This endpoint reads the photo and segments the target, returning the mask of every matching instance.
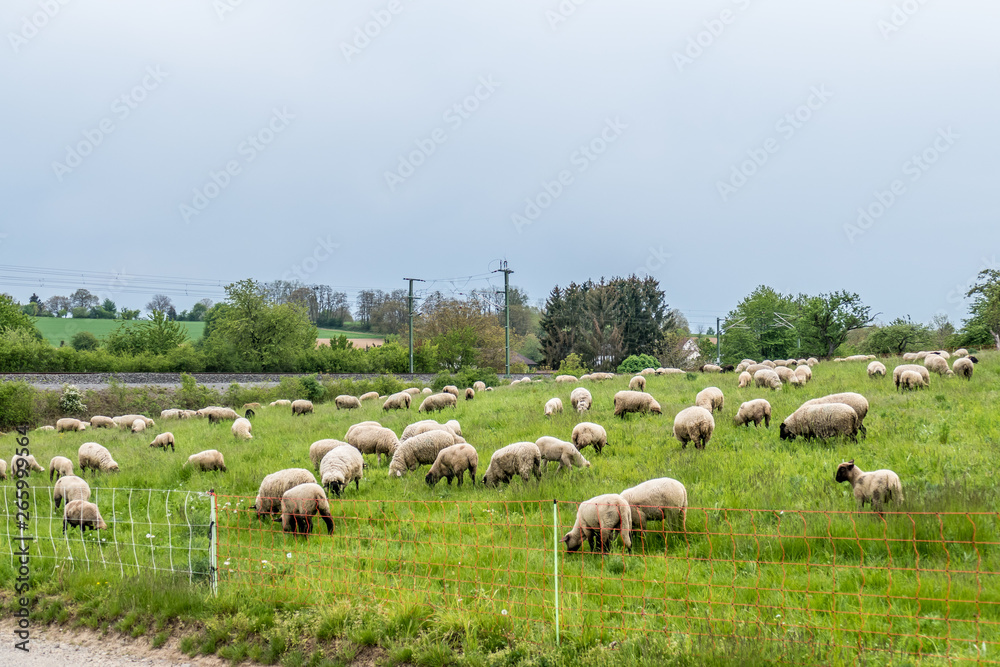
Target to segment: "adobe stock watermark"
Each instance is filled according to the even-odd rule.
[[[960,137],[950,126],[946,128],[939,128],[935,139],[919,153],[913,155],[901,165],[902,175],[908,179],[896,178],[883,190],[876,190],[873,194],[873,200],[865,206],[857,208],[858,217],[854,223],[846,223],[843,227],[846,237],[851,244],[855,243],[856,238],[863,235],[897,203],[908,191],[907,181],[912,184],[918,182],[954,145]]]
[[[658,247],[648,246],[649,253],[644,264],[638,266],[635,270],[636,275],[641,277],[643,275],[650,277],[659,271],[666,265],[667,261],[673,256],[664,250],[662,244]]]
[[[22,17],[19,30],[8,32],[8,39],[15,54],[18,55],[23,47],[33,39],[61,12],[63,7],[69,4],[70,0],[39,0],[38,5],[39,9],[28,15]]]
[[[341,41],[340,49],[347,63],[351,63],[355,57],[360,56],[384,30],[390,26],[398,15],[404,10],[405,6],[401,0],[390,0],[384,7],[370,12],[371,19],[354,28],[353,35],[350,41]]]
[[[384,180],[392,193],[418,170],[436,151],[439,145],[443,144],[449,139],[449,133],[459,129],[481,106],[485,101],[490,99],[501,85],[492,75],[480,76],[477,85],[471,93],[447,108],[442,114],[442,120],[447,124],[447,128],[438,127],[431,131],[428,136],[414,140],[415,149],[404,155],[399,155],[396,171],[384,171]]]
[[[340,248],[340,244],[333,242],[329,234],[325,237],[317,237],[314,249],[297,263],[293,264],[291,268],[282,275],[282,280],[289,281],[296,279],[304,283],[308,282],[310,276],[316,273],[320,265],[332,258],[334,252]]]
[[[65,146],[65,154],[62,162],[53,160],[52,167],[53,171],[60,183],[86,160],[104,140],[118,128],[117,124],[125,120],[148,98],[150,93],[159,88],[169,75],[157,65],[147,67],[141,81],[125,93],[115,98],[110,105],[111,114],[98,121],[95,126],[82,131],[83,138],[74,144]]]
[[[980,265],[976,272],[965,281],[965,283],[957,284],[946,296],[946,303],[954,306],[953,310],[957,313],[966,313],[965,307],[969,299],[966,295],[977,283],[981,272],[987,270],[1000,270],[1000,263],[998,263],[996,255],[989,258],[983,257]]]
[[[777,136],[768,137],[759,146],[746,150],[747,159],[731,166],[729,178],[725,181],[720,180],[716,182],[716,188],[723,202],[728,202],[729,198],[742,188],[767,164],[771,157],[779,151],[783,142],[787,142],[813,118],[815,113],[824,107],[834,95],[822,84],[818,86],[812,86],[806,100],[792,111],[785,114],[778,119],[774,126]]]
[[[225,21],[225,20],[229,14],[235,11],[244,4],[245,0],[212,0],[212,6],[220,22]]]
[[[916,14],[927,4],[928,0],[904,0],[893,5],[891,12],[888,18],[879,20],[876,25],[885,40],[888,40],[893,34],[898,32],[903,29]]]
[[[587,3],[588,0],[562,0],[552,9],[546,10],[545,17],[552,31],[556,31],[560,25],[569,20],[576,12],[578,8]]]
[[[194,188],[190,202],[179,203],[179,213],[184,223],[190,223],[193,218],[199,215],[226,189],[231,185],[233,178],[241,174],[244,168],[256,160],[289,126],[295,115],[289,112],[286,107],[272,109],[272,116],[261,129],[250,135],[235,148],[237,156],[227,161],[218,171],[210,170],[207,179],[202,186]]]
[[[552,181],[542,180],[538,193],[525,199],[525,208],[520,212],[516,212],[511,215],[511,221],[518,233],[522,233],[525,226],[534,224],[541,216],[575,181],[573,169],[561,169]],[[580,146],[570,154],[569,162],[577,174],[585,173],[594,162],[607,152],[611,145],[618,141],[628,125],[622,122],[619,117],[606,119],[602,130],[588,142]]]
[[[716,15],[702,22],[704,28],[688,39],[686,44],[682,49],[673,51],[673,59],[679,72],[683,72],[686,67],[692,65],[706,53],[722,36],[730,26],[734,24],[741,13],[747,10],[752,4],[753,0],[731,0],[736,9],[724,9]]]

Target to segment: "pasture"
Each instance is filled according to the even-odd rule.
[[[42,317],[43,318],[32,318],[36,327],[45,339],[54,346],[59,346],[62,341],[68,346],[74,334],[84,331],[92,333],[98,338],[102,340],[117,329],[123,322],[122,320]],[[178,322],[186,331],[190,341],[195,342],[202,337],[205,326],[205,322]],[[130,326],[139,320],[130,320],[123,323]]]

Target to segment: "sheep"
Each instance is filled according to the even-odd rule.
[[[127,429],[131,429],[136,421],[142,420],[147,428],[155,425],[155,422],[151,419],[142,415],[131,414],[120,416],[113,417],[113,422],[120,428]]]
[[[896,384],[900,389],[906,391],[924,388],[927,386],[921,377],[920,374],[914,371],[904,371],[900,376],[899,382]]]
[[[448,385],[442,388],[442,393],[447,393],[451,394],[457,398],[459,395],[459,391],[457,387],[453,385]]]
[[[737,374],[744,372],[751,364],[746,361],[741,361],[734,369]]]
[[[939,350],[939,351],[933,353],[940,356],[944,359],[946,360],[950,359],[951,355],[947,351],[943,350]]]
[[[338,410],[345,409],[345,410],[361,408],[361,402],[357,397],[349,395],[340,395],[335,398],[335,403]],[[375,397],[376,399],[378,396],[377,391]]]
[[[931,353],[927,351],[921,351],[916,353],[916,355],[915,359],[918,360],[922,360]]]
[[[843,392],[829,395],[807,401],[800,407],[823,404],[834,403],[841,403],[846,404],[853,408],[858,416],[858,427],[861,435],[865,436],[867,431],[864,425],[864,421],[869,410],[869,403],[865,397],[860,394],[852,392]]]
[[[750,387],[753,383],[753,378],[751,374],[743,370],[739,375],[738,380],[738,388],[745,388]]]
[[[540,452],[546,472],[550,461],[558,462],[558,473],[575,466],[589,468],[591,464],[582,455],[575,445],[550,436],[543,436],[535,442]]]
[[[460,423],[454,419],[446,421],[445,425],[456,435],[456,443],[458,443],[463,434],[462,433],[462,429]]]
[[[890,470],[884,469],[866,473],[856,466],[853,459],[839,465],[835,473],[835,481],[841,483],[846,481],[850,483],[859,510],[863,509],[865,503],[870,504],[875,511],[881,513],[883,505],[887,502],[902,503],[904,499],[901,482],[897,474]]]
[[[650,394],[636,391],[618,391],[614,397],[614,416],[620,416],[623,420],[627,413],[642,413],[651,412],[655,414],[662,414],[660,405]]]
[[[580,382],[581,381],[591,380],[593,375],[589,374],[583,374],[578,378]]]
[[[63,533],[65,534],[68,526],[79,526],[82,534],[88,527],[92,530],[103,530],[107,529],[107,525],[101,515],[98,506],[85,500],[72,500],[65,507],[63,525]]]
[[[426,395],[431,394],[432,394],[432,390],[429,388],[426,387],[422,389],[421,393]]]
[[[954,374],[949,367],[947,361],[941,356],[937,354],[932,354],[925,357],[924,362],[925,367],[931,372],[937,373],[942,376]]]
[[[19,469],[25,470],[27,475],[33,471],[42,472],[46,471],[36,460],[34,456],[30,454],[26,456],[16,454],[12,457],[10,465],[12,474],[16,475]],[[25,460],[23,464],[19,463],[21,460]]]
[[[466,388],[464,392],[464,397],[466,401],[475,399],[475,393],[476,393],[474,389],[470,387],[471,388]]]
[[[805,404],[784,420],[780,426],[779,432],[781,440],[793,440],[800,435],[808,440],[813,438],[826,439],[838,436],[846,436],[856,442],[860,423],[858,413],[849,405],[842,403],[827,403],[823,404]]]
[[[231,427],[231,432],[236,439],[249,440],[253,438],[251,431],[252,431],[252,423],[247,419],[241,417],[234,421]]]
[[[722,411],[724,407],[724,396],[722,391],[718,388],[713,386],[705,388],[696,395],[695,405],[706,409],[713,413]]]
[[[381,424],[376,421],[365,421],[354,424],[350,426],[345,434],[344,439],[345,441],[349,439],[351,435],[355,430],[372,427],[376,427],[381,428]]]
[[[686,448],[687,442],[693,442],[696,449],[704,449],[711,438],[714,431],[715,424],[712,412],[700,406],[692,406],[680,411],[675,417],[673,428],[674,437],[682,444],[682,449]]]
[[[287,399],[278,399],[269,403],[269,407],[277,407],[281,406],[282,407],[291,405],[291,401]]]
[[[309,457],[313,465],[315,470],[319,471],[320,464],[326,453],[339,446],[350,445],[350,443],[334,439],[322,439],[311,443],[309,450]]]
[[[657,370],[657,375],[685,375],[686,373],[684,370],[676,368],[662,368]]]
[[[60,456],[55,456],[50,461],[49,467],[50,475],[50,482],[63,476],[73,476],[74,474],[72,461],[66,457]]]
[[[53,488],[53,499],[55,508],[59,508],[64,499],[67,504],[75,500],[88,500],[91,495],[91,490],[87,482],[82,478],[72,475],[67,475],[62,477],[58,480]]]
[[[131,428],[132,433],[140,433],[145,431],[146,427],[146,422],[143,420],[138,420],[133,421]]]
[[[403,390],[403,391],[413,396],[421,393],[421,389],[416,387],[410,387]]]
[[[782,381],[775,371],[768,369],[762,369],[754,372],[754,380],[757,387],[767,387],[773,390],[781,389]]]
[[[571,392],[570,399],[571,404],[578,413],[583,413],[590,409],[593,400],[590,392],[586,389],[582,387],[577,387]]]
[[[487,387],[485,383],[481,381],[477,381],[473,383],[473,387],[474,391],[479,392],[485,391]]]
[[[773,361],[764,359],[766,360],[761,361],[760,363],[770,369],[774,370],[777,366]]]
[[[676,480],[664,477],[650,480],[624,490],[620,495],[629,505],[631,512],[631,525],[633,529],[639,528],[641,534],[645,532],[647,523],[651,521],[666,522],[670,532],[684,532],[686,528],[686,510],[688,506],[688,497],[686,489],[683,484]]]
[[[370,400],[376,400],[379,398],[379,394],[376,390],[362,394],[358,399],[362,402]]]
[[[958,358],[968,357],[969,353],[968,350],[964,348],[959,348],[951,355]]]
[[[90,419],[90,423],[93,428],[116,428],[117,426],[112,418],[105,416],[97,415],[99,416],[94,416]]]
[[[310,400],[298,399],[291,403],[292,416],[300,415],[304,415],[313,413],[314,409],[313,403]]]
[[[722,367],[714,364],[705,364],[698,369],[704,373],[719,373],[722,371]]]
[[[806,362],[810,367],[814,366],[819,363],[818,359],[814,357],[809,357]]]
[[[56,421],[56,429],[58,432],[71,431],[82,431],[86,429],[86,427],[81,420],[70,418],[62,418]]]
[[[44,431],[54,431],[55,427],[51,425],[44,425],[39,427],[35,430]]]
[[[7,471],[7,466],[6,462],[2,459],[0,459],[0,480],[6,480],[7,478],[6,469]]]
[[[590,499],[580,504],[573,527],[561,540],[566,546],[567,552],[575,552],[579,550],[584,540],[588,541],[591,552],[595,552],[595,537],[599,552],[603,553],[609,547],[616,531],[620,533],[623,544],[631,552],[632,511],[627,501],[619,494],[604,494]]]
[[[867,366],[867,371],[869,378],[884,378],[887,371],[885,365],[877,361],[873,361]]]
[[[180,409],[165,409],[160,411],[160,418],[164,420],[169,419],[179,419],[181,411]]]
[[[204,471],[208,471],[219,470],[223,472],[228,472],[225,464],[223,455],[215,449],[207,450],[191,455],[182,467],[185,467],[190,464],[194,468]]]
[[[474,447],[466,443],[461,443],[444,448],[440,451],[425,478],[425,482],[432,488],[443,476],[450,487],[453,478],[457,478],[457,486],[463,486],[465,471],[469,471],[472,484],[475,485],[478,463],[478,454]]]
[[[280,518],[281,506],[281,500],[285,492],[299,484],[316,483],[316,479],[312,472],[301,468],[290,468],[281,470],[265,476],[259,487],[258,493],[251,507],[256,510],[258,520],[266,516],[270,516],[274,519]]]
[[[405,410],[410,408],[412,399],[412,394],[404,391],[390,395],[384,402],[382,407],[384,411],[397,410]]]
[[[560,398],[554,397],[547,401],[544,407],[544,412],[545,416],[551,416],[555,414],[563,412],[563,404]]]
[[[351,433],[347,439],[347,443],[357,449],[363,454],[374,454],[380,467],[383,454],[389,459],[394,455],[399,444],[398,438],[391,429],[380,427],[369,427],[358,429]]]
[[[287,490],[281,497],[281,521],[283,531],[301,534],[308,536],[312,531],[312,518],[316,513],[322,518],[328,529],[328,534],[332,534],[334,526],[327,497],[324,488],[314,483],[304,483]]]
[[[78,463],[81,474],[88,469],[92,469],[99,472],[119,472],[119,465],[114,460],[109,451],[98,443],[88,442],[81,445],[78,450]]]
[[[646,378],[641,375],[637,375],[632,378],[631,379],[628,386],[629,390],[643,392],[646,388]]]
[[[455,444],[455,438],[449,430],[431,430],[411,437],[400,442],[389,464],[389,477],[401,477],[407,472],[415,470],[421,465],[433,465],[440,451]]]
[[[537,480],[541,480],[541,452],[534,442],[517,442],[497,450],[493,454],[486,472],[482,480],[483,486],[492,487],[504,483],[508,483],[515,475],[520,476],[524,482],[529,482],[529,477],[534,476]]]
[[[793,370],[787,367],[781,366],[777,366],[774,370],[775,373],[780,379],[783,383],[790,383],[792,378],[795,374]]]
[[[457,407],[457,400],[456,396],[450,393],[440,393],[427,396],[421,403],[417,412],[424,412],[439,411],[443,410],[447,407]]]
[[[210,423],[215,424],[226,420],[233,421],[241,417],[236,411],[229,408],[217,406],[209,406],[196,411],[197,417],[207,417]]]
[[[409,425],[404,429],[400,438],[400,443],[417,435],[434,430],[439,430],[447,432],[456,436],[454,429],[447,424],[441,424],[433,420],[423,420]]]
[[[639,373],[639,375],[645,376],[650,375],[652,375],[656,374],[656,369],[647,367],[647,368],[642,369]]]
[[[588,446],[593,446],[600,456],[603,448],[608,445],[607,431],[600,425],[590,422],[581,422],[574,427],[571,437],[571,442],[580,450]]]
[[[959,357],[953,364],[952,370],[955,375],[962,377],[970,381],[974,372],[974,363],[967,357]]]
[[[794,374],[800,378],[804,383],[811,381],[812,377],[812,370],[808,365],[804,364],[795,368]]]
[[[925,385],[929,387],[930,381],[930,373],[928,369],[921,365],[917,364],[904,364],[895,367],[893,373],[893,382],[897,389],[899,389],[901,375],[906,371],[912,371],[918,373],[921,377]]]
[[[590,375],[590,379],[596,381],[602,381],[611,380],[615,377],[614,373],[602,372],[596,372],[591,374]]]
[[[757,428],[763,420],[765,427],[769,428],[771,417],[771,407],[768,401],[764,399],[756,399],[742,403],[734,420],[734,426],[748,426],[752,422]]]

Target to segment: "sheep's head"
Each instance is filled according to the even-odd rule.
[[[428,472],[425,477],[425,482],[430,486],[435,485],[438,480],[437,476],[432,473],[434,472]]]
[[[839,483],[850,480],[850,472],[855,468],[853,458],[851,461],[843,463],[839,465],[835,474],[835,481]]]
[[[795,436],[788,428],[783,421],[780,425],[779,431],[780,439],[783,440],[794,440]]]
[[[971,356],[971,355],[967,358],[974,364],[978,364],[979,360],[975,356]]]
[[[98,515],[96,523],[96,527],[101,530],[106,530],[108,527],[106,523],[100,515]]]
[[[580,534],[573,531],[570,531],[564,535],[561,541],[566,545],[567,552],[575,552],[579,550],[582,544],[582,538]]]

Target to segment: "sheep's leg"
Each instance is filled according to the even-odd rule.
[[[448,474],[445,475],[447,485],[450,487],[452,483],[452,475]]]
[[[474,486],[476,485],[476,480],[477,468],[473,467],[471,468],[470,469],[470,476],[473,487]]]
[[[457,486],[459,487],[463,486],[464,480],[465,471],[463,470],[457,474]]]
[[[360,479],[355,477],[356,491],[359,491],[359,485]]]

